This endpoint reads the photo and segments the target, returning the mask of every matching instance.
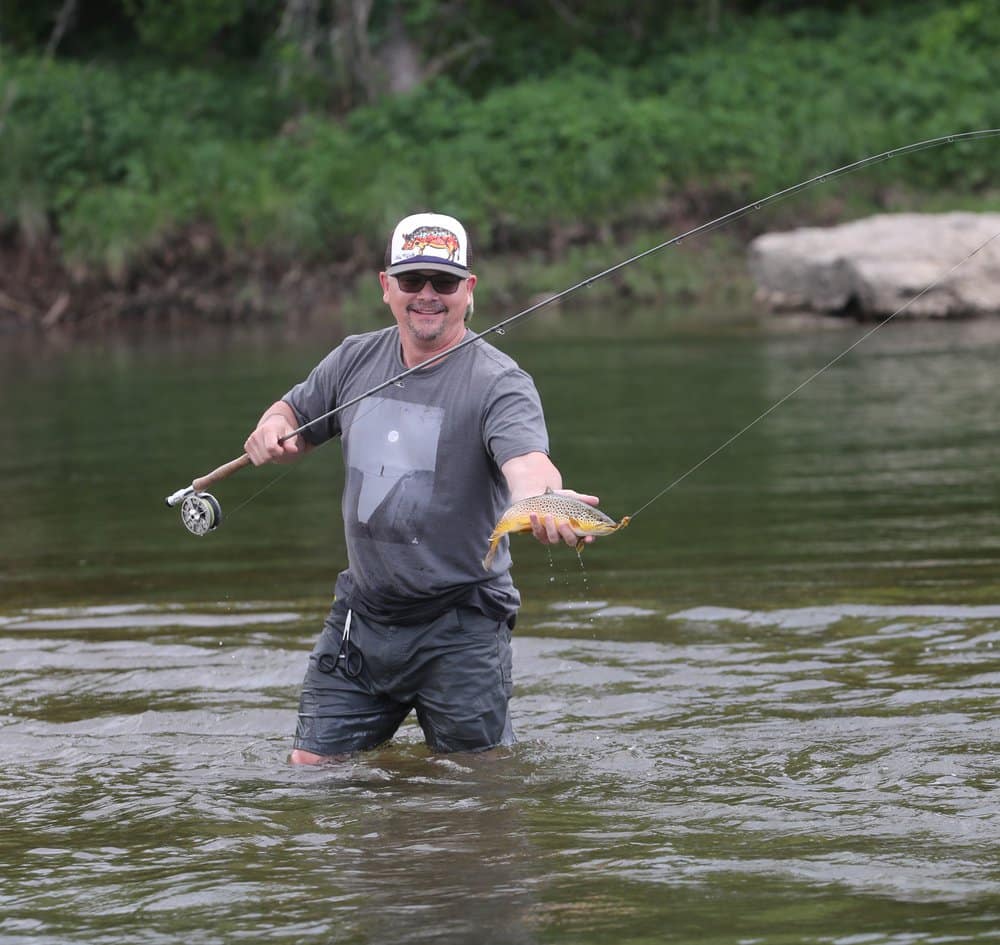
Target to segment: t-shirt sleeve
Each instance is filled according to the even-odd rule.
[[[296,385],[281,398],[294,410],[301,426],[337,407],[337,393],[340,359],[340,348],[330,352],[311,372],[305,380]],[[311,444],[318,445],[340,433],[339,417],[335,416],[309,426],[301,434]]]
[[[506,372],[499,377],[489,392],[484,415],[483,436],[485,445],[497,466],[501,467],[512,458],[536,451],[548,453],[549,443],[541,401],[534,383],[529,375],[521,369]]]

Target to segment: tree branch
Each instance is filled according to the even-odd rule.
[[[576,30],[584,32],[587,28],[587,24],[566,7],[566,5],[558,0],[548,0],[550,6],[559,18],[563,20],[567,25]]]
[[[464,42],[456,45],[448,52],[438,56],[433,63],[425,67],[421,77],[426,81],[437,76],[457,62],[466,57],[476,50],[486,48],[492,44],[492,40],[488,37],[480,34],[475,36]]]
[[[78,0],[64,0],[57,17],[55,25],[46,47],[45,54],[46,58],[52,58],[58,46],[76,18],[78,6]]]

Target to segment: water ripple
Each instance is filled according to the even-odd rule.
[[[422,942],[431,922],[437,939],[461,941],[481,926],[504,928],[505,941],[538,941],[559,925],[595,942],[620,919],[657,916],[679,891],[727,887],[752,917],[761,897],[819,896],[853,910],[859,895],[872,905],[865,921],[904,909],[942,942],[975,939],[984,907],[1000,894],[994,859],[1000,832],[995,760],[998,666],[986,664],[1000,628],[999,607],[831,607],[767,612],[701,607],[670,613],[600,601],[577,607],[555,606],[546,619],[601,627],[601,638],[515,635],[517,748],[496,756],[433,757],[410,721],[392,745],[331,768],[295,769],[286,765],[298,687],[309,643],[292,611],[247,610],[226,621],[223,640],[201,631],[217,628],[215,609],[136,608],[8,615],[0,626],[3,683],[0,728],[7,761],[0,777],[0,809],[4,817],[1,938],[12,941],[133,942],[128,916],[141,918],[142,940],[220,941],[207,930],[226,927],[225,939],[377,941]],[[288,639],[274,635],[288,613]]]

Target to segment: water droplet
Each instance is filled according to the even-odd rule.
[[[506,333],[506,329],[501,327],[499,327],[495,329],[495,333],[499,335],[505,335]]]

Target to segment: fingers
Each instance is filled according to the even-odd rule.
[[[530,513],[530,519],[532,526],[532,532],[535,538],[543,544],[554,544],[561,540],[558,534],[554,519],[551,515],[541,517],[534,513]]]
[[[254,465],[261,465],[271,462],[288,462],[298,457],[302,444],[301,436],[295,436],[281,443],[282,438],[293,431],[285,421],[271,421],[263,423],[254,430],[244,444],[244,448]]]
[[[581,540],[568,521],[555,519],[552,515],[539,516],[533,512],[530,516],[533,536],[542,544],[549,545],[563,543],[573,547]],[[583,539],[588,544],[593,541],[593,536],[588,536]]]

